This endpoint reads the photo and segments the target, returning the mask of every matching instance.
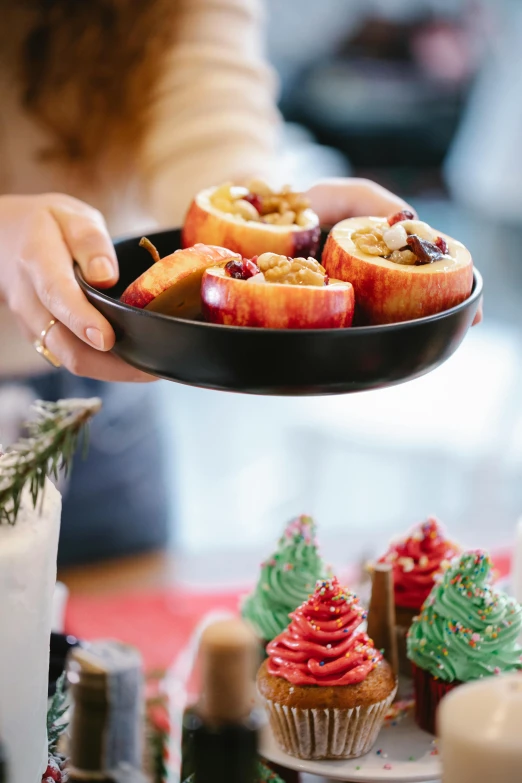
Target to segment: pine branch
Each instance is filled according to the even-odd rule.
[[[57,751],[59,740],[63,733],[67,730],[68,724],[62,720],[68,708],[67,696],[65,688],[65,671],[56,682],[56,690],[47,713],[48,753],[53,756]]]
[[[67,474],[70,469],[80,436],[83,435],[84,453],[87,447],[87,433],[86,426],[90,419],[101,409],[101,401],[97,398],[60,400],[54,403],[38,401],[33,406],[35,415],[33,420],[27,423],[27,437],[22,438],[5,453],[0,455],[0,523],[15,524],[20,507],[23,489],[28,485],[35,508],[45,485],[46,476],[50,475],[57,479],[61,469]]]

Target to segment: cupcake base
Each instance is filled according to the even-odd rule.
[[[302,709],[268,701],[264,701],[274,736],[281,749],[290,755],[301,759],[312,760],[328,759],[333,760],[356,758],[369,752],[375,743],[388,709],[395,695],[394,690],[387,699],[369,706],[355,707],[348,710],[338,709]]]
[[[257,678],[258,693],[266,710],[274,737],[280,748],[291,756],[308,760],[356,758],[370,751],[382,726],[386,713],[394,698],[397,690],[397,682],[388,663],[382,660],[363,682],[346,686],[292,686],[285,679],[269,675],[266,662],[262,665]]]
[[[415,718],[418,726],[423,730],[432,734],[436,734],[436,714],[438,706],[444,696],[455,688],[462,684],[460,681],[446,682],[442,680],[434,678],[429,672],[416,666],[415,664],[411,664],[413,676],[415,696]]]

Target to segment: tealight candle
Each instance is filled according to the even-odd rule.
[[[520,783],[522,776],[522,744],[521,737],[522,715],[522,672],[506,675],[492,676],[458,687],[444,698],[439,708],[438,729],[443,770],[442,783]]]

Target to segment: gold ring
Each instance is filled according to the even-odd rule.
[[[61,363],[57,358],[47,347],[45,343],[48,334],[51,328],[58,322],[53,318],[41,332],[40,337],[34,341],[35,350],[50,364],[55,368],[61,367]]]

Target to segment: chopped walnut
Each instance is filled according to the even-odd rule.
[[[234,211],[246,220],[259,220],[259,213],[255,206],[244,198],[239,198],[241,199],[236,200],[233,206],[234,207]]]
[[[276,225],[297,225],[305,228],[310,218],[308,201],[302,193],[291,192],[290,186],[284,186],[280,192],[275,192],[265,183],[259,180],[253,180],[247,188],[234,186],[230,183],[226,183],[217,188],[210,197],[211,204],[219,211],[236,215],[244,219]]]
[[[297,258],[293,259],[288,257],[272,253],[264,253],[258,257],[257,264],[264,275],[266,281],[270,283],[282,283],[296,285],[304,285],[323,286],[327,284],[326,271],[314,258]]]
[[[352,234],[352,240],[356,246],[360,251],[370,255],[379,256],[384,256],[389,253],[389,249],[383,238],[383,231],[378,227],[368,227],[359,229]]]
[[[394,250],[391,254],[387,256],[387,259],[395,263],[405,265],[417,265],[417,258],[415,254],[409,249],[403,250]]]

